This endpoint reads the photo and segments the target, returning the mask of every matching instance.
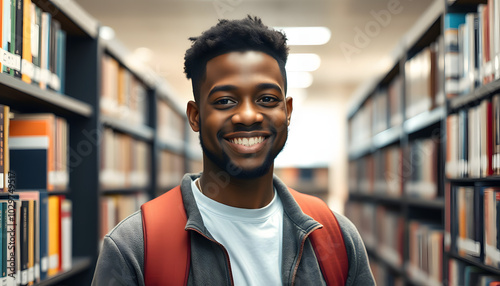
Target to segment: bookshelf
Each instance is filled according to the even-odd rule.
[[[349,199],[346,206],[346,213],[357,226],[366,244],[378,285],[474,285],[492,276],[500,282],[500,259],[496,237],[499,218],[496,211],[496,194],[500,182],[498,138],[499,114],[500,73],[494,63],[499,61],[500,41],[497,24],[500,19],[500,6],[498,1],[435,1],[402,39],[392,54],[393,66],[364,85],[353,95],[354,100],[348,114],[349,134]],[[401,262],[385,255],[379,250],[385,246],[383,234],[391,226],[383,225],[372,227],[379,221],[376,217],[385,212],[395,216],[402,221],[402,226],[388,231],[402,233],[392,244],[403,245]],[[469,52],[470,43],[475,43],[480,55]],[[388,99],[379,99],[380,93]]]
[[[33,285],[90,285],[99,251],[101,236],[127,215],[139,208],[141,203],[152,198],[178,184],[182,175],[187,171],[200,171],[201,153],[197,138],[190,132],[185,113],[175,100],[174,93],[166,82],[147,67],[136,63],[128,50],[117,40],[105,40],[99,36],[100,24],[72,0],[32,0],[33,3],[60,25],[66,40],[60,51],[65,53],[63,68],[64,72],[60,77],[61,89],[55,83],[47,82],[49,87],[45,88],[33,83],[29,83],[5,73],[0,73],[0,104],[8,106],[13,114],[52,114],[67,121],[67,142],[57,144],[65,144],[66,166],[69,178],[66,187],[47,191],[49,197],[64,197],[72,201],[71,214],[71,267],[38,282]],[[175,168],[162,170],[161,153],[169,153]],[[166,108],[169,113],[168,118],[159,117]],[[168,177],[167,184],[160,184],[163,177]],[[55,76],[50,74],[50,79],[54,80]],[[47,188],[39,188],[43,192]]]

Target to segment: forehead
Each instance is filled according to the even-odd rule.
[[[265,53],[257,51],[245,51],[243,52],[232,52],[217,56],[207,62],[205,79],[201,87],[202,94],[216,85],[223,84],[230,84],[234,85],[258,83],[273,83],[278,84],[284,91],[284,82],[277,60]]]

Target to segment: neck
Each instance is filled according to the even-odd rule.
[[[272,200],[274,196],[273,177],[273,167],[265,174],[261,177],[249,179],[242,179],[231,176],[225,171],[215,168],[208,168],[204,163],[204,170],[200,179],[200,185],[204,195],[214,200],[223,204],[235,207],[252,209],[261,208],[269,204]]]

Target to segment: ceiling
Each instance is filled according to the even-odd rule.
[[[102,24],[113,28],[116,36],[130,51],[143,47],[149,48],[152,52],[152,58],[147,64],[158,74],[166,79],[181,100],[191,99],[191,89],[190,84],[183,74],[183,59],[185,51],[190,45],[188,37],[197,36],[206,29],[214,25],[219,18],[235,19],[244,17],[249,14],[261,17],[267,26],[326,26],[332,31],[332,37],[329,43],[321,46],[291,46],[291,53],[317,53],[321,58],[321,67],[313,73],[314,82],[307,90],[307,98],[319,102],[333,98],[348,98],[358,86],[387,67],[387,58],[406,32],[431,3],[431,0],[256,0],[75,0]]]

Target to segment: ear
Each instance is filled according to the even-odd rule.
[[[288,97],[286,99],[286,103],[287,121],[287,126],[291,125],[290,124],[291,116],[293,109],[293,99],[294,98]]]
[[[191,127],[194,132],[198,132],[200,127],[199,124],[199,109],[197,104],[193,101],[189,101],[187,105],[187,107],[186,112],[189,123]]]

